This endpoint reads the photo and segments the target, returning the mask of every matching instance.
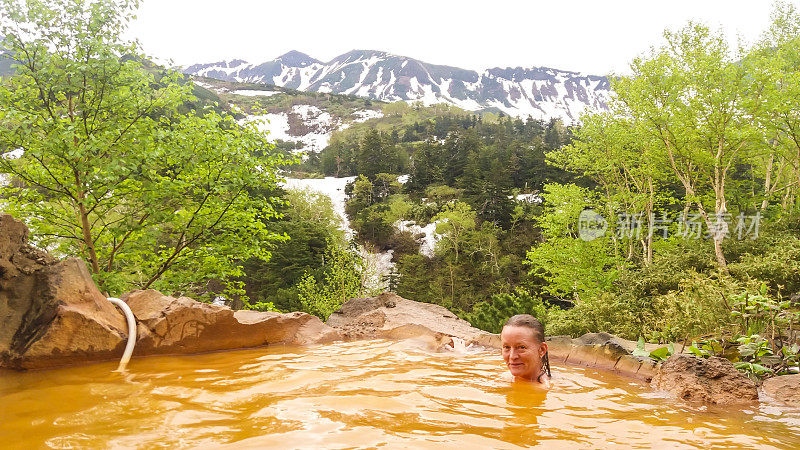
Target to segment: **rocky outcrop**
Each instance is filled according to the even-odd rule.
[[[786,375],[770,378],[764,381],[762,388],[766,395],[789,406],[800,407],[800,374],[794,374],[792,375]]]
[[[28,230],[22,222],[5,214],[0,216],[0,367],[20,369],[47,367],[113,358],[121,356],[127,334],[123,316],[97,289],[84,263],[76,257],[58,261],[28,244]]]
[[[738,371],[729,360],[718,357],[713,357],[706,359],[684,354],[670,355],[653,378],[651,385],[654,389],[668,392],[676,397],[689,401],[716,404],[735,404],[750,403],[758,400],[758,393],[755,383]]]
[[[137,345],[133,355],[194,353],[259,346],[278,343],[303,345],[328,342],[342,338],[338,332],[325,324],[317,317],[298,312],[285,314],[275,312],[233,311],[228,307],[202,303],[186,297],[177,298],[166,296],[155,290],[144,290],[126,294],[122,298],[131,308],[139,323]]]
[[[547,339],[549,356],[554,360],[561,361],[569,364],[611,371],[649,383],[658,370],[659,363],[649,358],[636,357],[631,354],[636,347],[635,342],[622,339],[616,336],[606,333],[589,333],[575,339],[568,336],[554,336]]]
[[[76,258],[59,261],[28,244],[28,231],[24,224],[8,215],[0,215],[0,368],[24,369],[53,367],[120,358],[127,340],[127,325],[123,315],[96,287],[84,262]],[[188,298],[172,298],[151,290],[134,292],[124,296],[138,321],[138,336],[134,355],[191,353],[242,348],[281,343],[302,345],[327,342],[341,338],[340,334],[315,317],[304,313],[283,314],[275,312],[233,311],[226,307],[204,304]]]
[[[450,342],[450,336],[462,338],[467,345],[472,344],[500,348],[499,337],[475,328],[445,308],[437,305],[408,300],[391,293],[383,293],[376,297],[351,299],[329,317],[327,324],[341,331],[344,337],[350,339],[372,339],[376,338],[397,339],[417,339],[437,348]]]

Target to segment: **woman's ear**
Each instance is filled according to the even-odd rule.
[[[539,347],[539,353],[540,357],[544,357],[548,350],[548,346],[547,343],[543,342],[542,342]]]

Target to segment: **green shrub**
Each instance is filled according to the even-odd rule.
[[[415,239],[413,234],[409,231],[405,231],[395,231],[388,240],[387,243],[388,247],[394,250],[393,258],[396,259],[403,255],[419,254],[420,244]]]
[[[324,321],[346,301],[360,296],[364,291],[364,284],[362,276],[364,272],[363,262],[358,255],[351,251],[334,246],[330,246],[326,254],[325,270],[322,279],[317,279],[310,273],[306,273],[297,286],[298,295],[304,311],[319,317]]]
[[[476,304],[471,313],[464,314],[463,318],[473,326],[492,333],[498,333],[502,330],[502,326],[509,317],[519,314],[531,314],[546,326],[548,319],[548,307],[539,297],[531,295],[527,290],[519,289],[513,294],[506,293],[493,295],[490,301],[481,302]]]
[[[746,253],[741,256],[739,262],[729,265],[729,269],[732,275],[743,281],[765,282],[772,292],[779,293],[783,296],[788,297],[800,291],[800,239],[784,233],[776,239],[769,239],[771,245],[761,254]]]
[[[636,339],[641,336],[656,342],[674,342],[693,338],[721,328],[726,322],[728,311],[725,300],[743,287],[729,277],[722,279],[690,271],[679,283],[678,288],[665,294],[649,297],[641,297],[627,292],[603,292],[597,296],[589,297],[572,308],[564,310],[553,308],[549,311],[548,333],[577,336],[590,332],[605,331],[629,339]]]
[[[352,226],[356,232],[359,241],[370,244],[379,249],[386,249],[390,238],[395,232],[393,224],[388,217],[390,212],[388,204],[382,203],[378,203],[360,210],[352,221]]]
[[[587,297],[577,305],[569,309],[551,308],[548,315],[548,324],[547,333],[553,335],[570,335],[576,337],[589,332],[606,331],[634,340],[638,335],[639,326],[635,322],[638,317],[647,317],[645,309],[638,305],[631,304],[630,299],[622,297],[611,293],[605,292],[595,297]]]

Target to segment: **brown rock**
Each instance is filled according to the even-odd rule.
[[[623,355],[618,359],[613,368],[613,371],[618,373],[621,375],[633,378],[645,378],[644,373],[639,373],[642,368],[643,363],[642,359],[629,355]],[[647,380],[652,379],[652,376],[650,376]]]
[[[628,356],[629,352],[622,346],[619,343],[614,336],[609,335],[604,339],[590,339],[582,340],[588,335],[585,335],[573,341],[574,345],[565,362],[588,367],[595,367],[607,370],[613,370],[622,356]]]
[[[127,325],[123,314],[98,291],[83,261],[75,258],[58,261],[28,244],[28,231],[24,224],[8,215],[0,215],[0,368],[26,369],[51,367],[120,358],[127,340]],[[245,311],[233,312],[229,308],[200,303],[188,298],[175,298],[164,296],[155,291],[138,291],[125,296],[139,322],[135,354],[190,353],[257,346],[274,343],[311,344],[339,339],[340,335],[317,318],[303,313],[282,314]]]
[[[647,358],[634,357],[630,354],[636,347],[636,342],[625,340],[607,333],[588,333],[574,340],[569,336],[553,336],[547,338],[548,350],[551,358],[570,364],[611,371],[646,382],[650,382],[659,363]]]
[[[675,354],[665,361],[653,378],[651,384],[654,389],[666,391],[684,400],[716,404],[739,404],[757,401],[758,393],[755,384],[748,378],[742,374],[727,359],[716,357],[705,359],[683,354]]]
[[[545,338],[548,345],[548,353],[550,358],[562,361],[566,361],[575,345],[572,338],[567,335],[562,335],[558,336],[552,336]]]
[[[286,314],[275,312],[264,312],[242,310],[234,312],[234,316],[240,323],[259,327],[265,335],[264,340],[265,344],[282,343],[296,345],[305,345],[325,343],[343,339],[341,333],[321,321],[318,317],[302,312],[294,312]]]
[[[660,369],[662,363],[656,361],[649,358],[639,358],[642,362],[642,363],[637,372],[637,377],[646,381],[649,382],[653,379]]]
[[[4,213],[0,218],[0,367],[20,369],[49,367],[121,357],[127,333],[123,316],[97,289],[84,263],[73,257],[60,262],[28,244],[28,231],[22,222]]]
[[[776,400],[791,406],[800,407],[800,374],[793,374],[774,377],[765,380],[762,386],[764,393]]]
[[[575,339],[575,342],[580,345],[600,346],[607,347],[611,352],[620,354],[621,355],[630,353],[637,347],[635,342],[626,340],[605,332],[600,332],[598,333],[587,333]]]
[[[490,333],[480,333],[472,338],[472,343],[483,347],[500,349],[502,347],[502,343],[499,335]]]
[[[316,317],[305,313],[282,314],[277,312],[233,311],[227,307],[198,302],[186,297],[177,298],[166,296],[155,290],[132,291],[122,298],[130,306],[139,323],[138,338],[134,355],[192,353],[252,347],[278,343],[299,344],[312,344],[332,341],[341,338],[339,334]]]
[[[439,347],[450,342],[450,336],[462,338],[466,343],[499,348],[499,340],[497,336],[472,327],[469,323],[459,318],[442,306],[409,300],[392,293],[383,293],[376,297],[350,299],[340,309],[329,317],[327,324],[341,331],[347,339],[371,339],[375,338],[396,339],[415,339],[425,341],[433,347]]]

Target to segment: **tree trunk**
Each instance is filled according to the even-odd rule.
[[[725,190],[725,186],[728,167],[721,168],[721,160],[723,153],[723,140],[719,141],[715,163],[715,169],[714,178],[712,186],[715,193],[715,210],[716,216],[715,218],[718,223],[724,221],[724,218],[727,213],[727,206]],[[713,234],[715,254],[720,270],[727,274],[728,272],[727,265],[722,248],[722,241],[728,233],[727,227],[729,227],[725,221],[725,233],[723,233],[717,227],[711,228],[710,220],[706,216],[707,226],[711,229],[716,230]]]
[[[91,230],[87,212],[83,202],[84,198],[84,193],[80,189],[78,192],[78,218],[81,224],[83,238],[84,244],[89,254],[89,257],[93,272],[96,274],[100,273],[100,268],[93,240],[91,234]]]
[[[727,264],[722,248],[722,236],[718,233],[714,233],[713,236],[715,255],[719,268],[723,272],[727,274],[728,273]],[[699,199],[696,203],[699,209],[699,211],[705,223],[709,230],[713,229],[714,224]],[[727,212],[724,196],[723,198],[720,205],[717,210],[717,217]],[[718,200],[717,204],[720,204]]]
[[[654,211],[653,213],[654,205],[654,189],[652,175],[648,179],[649,199],[647,207],[648,225],[648,235],[646,243],[645,260],[645,265],[648,266],[652,264],[653,250],[653,241]]]
[[[782,204],[781,202],[783,214],[785,216],[788,214],[790,201],[789,202],[792,189],[791,188],[787,188],[782,199]]]
[[[760,210],[765,211],[768,205],[771,193],[771,183],[772,173],[774,161],[774,152],[770,156],[767,166],[765,182],[764,189],[764,200],[763,198]]]
[[[797,190],[800,189],[800,146],[797,146],[797,157],[795,160],[795,186],[791,189],[792,193],[793,205],[796,209],[799,205],[798,204],[798,199],[800,199],[800,196],[797,195]]]
[[[73,173],[75,181],[77,205],[78,207],[78,219],[82,231],[83,241],[88,253],[93,273],[97,274],[100,273],[99,261],[97,257],[93,239],[91,235],[91,226],[88,219],[88,213],[84,204],[85,194],[82,183],[82,179],[77,168],[73,168]],[[72,95],[68,95],[68,113],[71,123],[75,124],[74,109],[74,103]],[[73,138],[73,143],[76,148],[79,146],[79,140],[76,134]]]
[[[719,232],[716,227],[714,228],[718,232],[713,233],[715,256],[719,267],[721,271],[727,274],[728,273],[727,264],[722,248],[722,241],[727,235],[729,231],[724,233]],[[716,221],[722,221],[724,216],[727,212],[726,203],[723,190],[722,198],[717,201],[718,206],[716,213]],[[711,225],[710,218],[706,218],[707,226],[711,229]],[[727,229],[727,221],[725,225]]]

